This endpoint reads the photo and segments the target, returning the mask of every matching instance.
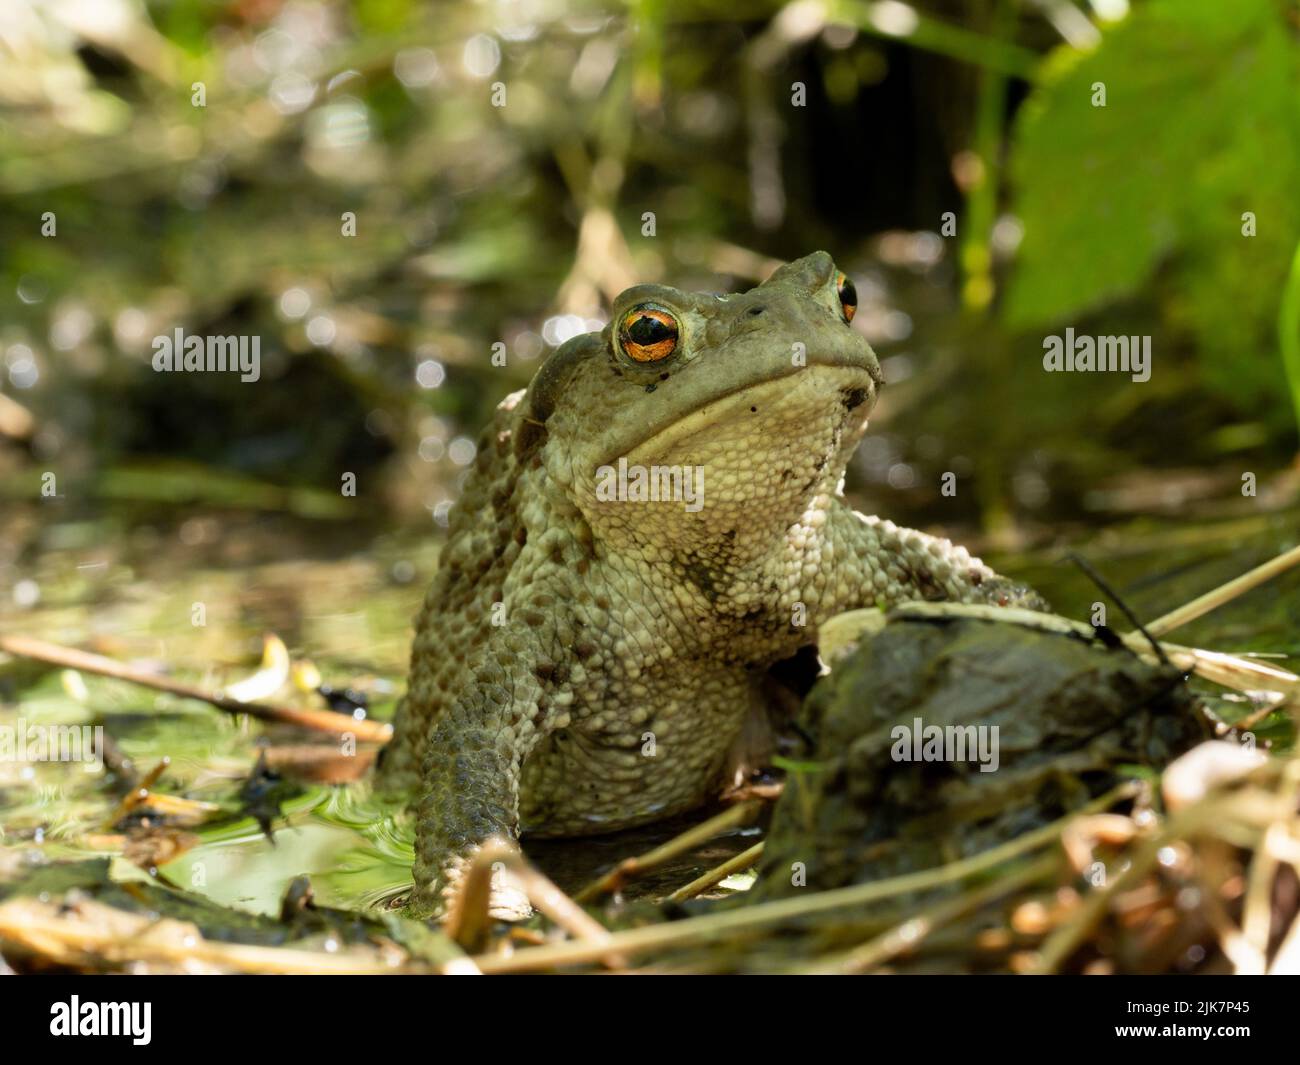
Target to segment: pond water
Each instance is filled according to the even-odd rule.
[[[369,797],[367,785],[331,782],[358,775],[364,761],[336,751],[331,741],[221,713],[206,705],[104,678],[14,661],[0,668],[0,726],[101,724],[113,750],[142,774],[167,757],[158,791],[213,806],[154,818],[147,832],[137,823],[129,841],[111,819],[123,792],[106,775],[63,764],[0,762],[0,891],[19,889],[27,873],[64,861],[109,855],[109,878],[124,884],[156,874],[165,882],[250,913],[275,914],[293,878],[308,875],[318,903],[343,909],[384,906],[404,891],[411,859],[411,829],[407,817]],[[402,689],[412,617],[436,564],[437,545],[431,538],[379,536],[341,545],[264,536],[264,557],[247,557],[248,534],[213,514],[202,529],[113,538],[86,528],[54,529],[30,573],[39,595],[8,619],[7,630],[92,649],[143,668],[163,668],[213,688],[256,674],[264,633],[276,633],[299,665],[308,659],[326,683],[367,693],[372,717],[388,718]],[[1183,521],[1146,521],[1095,535],[1080,548],[1142,618],[1151,619],[1295,545],[1299,514],[1292,511]],[[1300,571],[1293,571],[1173,634],[1171,640],[1217,650],[1267,653],[1282,669],[1300,667]],[[577,889],[623,858],[646,851],[701,819],[699,814],[596,840],[530,842],[526,850],[564,889]],[[1103,597],[1058,547],[989,561],[1040,588],[1060,612],[1083,620]],[[663,895],[752,844],[762,827],[734,831],[630,885],[629,897]],[[257,757],[261,739],[284,779],[273,842],[250,814],[240,790]],[[1288,729],[1277,714],[1255,730],[1262,744],[1289,743]],[[1244,699],[1217,696],[1211,704],[1228,721],[1252,709]],[[319,697],[288,685],[272,701],[321,707]],[[239,558],[224,546],[239,541]]]

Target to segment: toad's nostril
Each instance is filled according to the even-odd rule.
[[[867,399],[867,390],[859,388],[847,389],[842,392],[842,398],[846,411],[850,411],[861,405]]]
[[[760,305],[749,308],[748,312],[749,316],[757,316],[762,315],[765,311],[765,307]]]

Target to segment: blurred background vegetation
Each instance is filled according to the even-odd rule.
[[[338,0],[7,0],[0,24],[0,610],[31,607],[54,580],[104,580],[40,562],[65,549],[110,551],[122,585],[171,559],[224,565],[372,551],[399,585],[426,577],[426,560],[392,544],[435,542],[489,409],[570,334],[601,326],[609,299],[636,280],[721,292],[758,283],[778,262],[825,247],[856,280],[863,305],[855,323],[878,348],[890,384],[848,483],[859,506],[1003,548],[1058,542],[1135,514],[1209,515],[1292,500],[1300,390],[1300,118],[1300,18],[1293,0],[799,0],[793,3]],[[1081,333],[1152,335],[1152,379],[1042,372],[1043,338],[1069,326]],[[153,372],[151,339],[180,327],[188,333],[260,335],[262,378]],[[939,495],[940,473],[953,470],[963,486],[954,500]],[[1242,503],[1245,472],[1257,475],[1260,494]],[[339,492],[344,473],[357,475],[355,499]]]

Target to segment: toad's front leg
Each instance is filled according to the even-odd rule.
[[[943,539],[854,511],[837,498],[830,509],[828,536],[831,558],[822,592],[821,613],[824,618],[845,611],[874,606],[889,607],[907,601],[930,600],[1001,605],[1046,611],[1048,604],[1033,590],[999,575],[960,546]]]
[[[508,623],[493,632],[474,662],[469,682],[431,724],[422,770],[422,794],[417,807],[415,889],[408,908],[414,917],[443,914],[448,896],[457,889],[467,864],[484,841],[494,836],[516,841],[519,834],[519,783],[524,759],[549,732],[568,725],[570,701],[569,675],[562,656],[563,647],[553,605],[548,609],[530,604],[512,609]],[[510,888],[503,873],[493,886],[492,915],[508,919],[526,916],[529,908],[522,893]]]

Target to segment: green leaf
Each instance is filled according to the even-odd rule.
[[[1168,262],[1170,287],[1169,320],[1195,334],[1208,382],[1241,399],[1270,401],[1275,412],[1289,409],[1274,334],[1278,305],[1300,226],[1300,53],[1286,16],[1288,4],[1274,0],[1152,0],[1110,32],[1095,51],[1084,56],[1063,51],[1046,64],[1043,82],[1023,108],[1015,131],[1011,171],[1024,237],[1003,310],[1011,328],[1028,329],[1082,314],[1132,294]],[[1243,236],[1243,213],[1253,212],[1258,235]],[[1105,106],[1093,106],[1097,84],[1105,86]]]

